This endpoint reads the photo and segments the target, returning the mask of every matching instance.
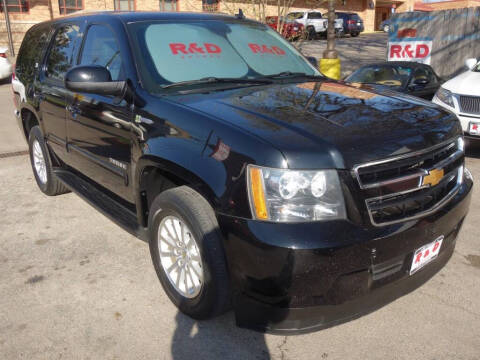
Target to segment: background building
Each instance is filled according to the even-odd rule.
[[[120,10],[125,11],[198,11],[236,13],[241,7],[247,17],[261,19],[259,14],[263,12],[267,15],[278,15],[278,1],[281,5],[285,0],[231,0],[227,1],[221,0],[6,0],[10,17],[14,46],[17,51],[27,29],[36,23],[66,15],[72,13],[82,11]],[[393,11],[402,12],[414,10],[415,0],[394,1],[390,0],[337,0],[337,7],[338,11],[356,12],[363,18],[366,31],[377,30],[380,23],[389,17]],[[317,9],[323,12],[327,12],[327,0],[290,0],[291,5],[289,11]],[[0,27],[0,46],[6,46],[8,41],[3,13],[3,5],[0,5],[1,16]],[[458,0],[463,4],[474,3],[479,4],[474,0]],[[443,7],[448,2],[441,2]],[[434,4],[423,4],[430,7]]]

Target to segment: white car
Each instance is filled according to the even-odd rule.
[[[316,34],[326,34],[328,23],[328,19],[323,17],[321,12],[313,10],[308,11],[292,12],[287,15],[287,19],[303,24],[308,34],[308,39],[314,39]],[[341,35],[343,32],[343,19],[336,19],[334,25],[335,30],[336,34]]]
[[[8,59],[6,53],[9,49],[6,47],[0,47],[0,80],[6,79],[7,78],[11,76],[12,72],[12,65]]]
[[[444,83],[437,91],[432,101],[437,104],[455,113],[459,119],[461,123],[463,131],[466,137],[480,139],[480,63],[475,59],[467,59],[465,63],[469,70]]]

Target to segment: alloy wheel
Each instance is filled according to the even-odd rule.
[[[175,216],[168,216],[162,219],[158,229],[158,248],[162,267],[171,284],[179,294],[187,298],[194,298],[199,294],[203,286],[204,278],[200,253],[197,243],[190,229],[182,220]]]
[[[39,142],[37,141],[39,140],[34,140],[33,145],[33,160],[36,173],[38,177],[42,184],[46,184],[47,180],[47,174],[45,158]]]

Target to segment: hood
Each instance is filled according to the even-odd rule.
[[[172,100],[245,130],[269,143],[283,153],[290,168],[314,169],[319,168],[342,168],[351,169],[354,165],[427,148],[461,134],[461,128],[455,115],[430,102],[391,91],[383,91],[383,95],[334,81],[324,81],[295,84],[281,84],[222,91],[206,94],[191,94],[174,96]]]
[[[456,94],[468,95],[475,96],[480,96],[480,86],[477,85],[480,83],[480,72],[474,72],[469,70],[463,73],[444,83],[442,87]]]

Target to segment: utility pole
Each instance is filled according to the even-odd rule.
[[[325,75],[331,78],[336,79],[340,79],[341,69],[340,59],[338,58],[338,54],[335,48],[335,5],[335,0],[328,0],[328,14],[327,37],[327,49],[323,53],[323,57],[320,61],[320,71]]]
[[[5,16],[6,27],[8,38],[9,46],[10,56],[14,57],[16,55],[15,54],[12,37],[10,22],[9,17],[8,9],[7,5],[6,0],[2,0],[3,2],[3,8]]]

